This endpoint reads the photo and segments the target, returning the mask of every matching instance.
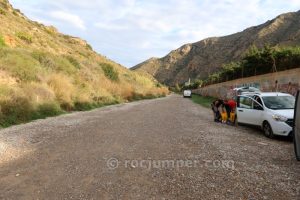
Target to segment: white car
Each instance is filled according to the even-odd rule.
[[[192,97],[192,93],[191,90],[184,90],[183,93],[183,97],[187,97],[191,98]]]
[[[263,129],[265,136],[271,138],[275,135],[286,136],[291,136],[293,132],[294,116],[295,97],[289,94],[281,93],[259,93],[243,93],[237,97],[237,103],[236,118],[238,123],[248,124],[252,125],[259,126]]]

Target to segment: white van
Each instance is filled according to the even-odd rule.
[[[259,126],[263,129],[265,136],[271,138],[275,135],[286,136],[291,136],[293,132],[294,116],[295,97],[289,94],[283,93],[267,93],[261,92],[253,93],[243,93],[237,97],[237,102],[236,119],[238,123],[248,124],[252,125]]]
[[[191,98],[192,96],[192,91],[190,90],[185,90],[184,89],[183,94],[184,99],[186,97]]]

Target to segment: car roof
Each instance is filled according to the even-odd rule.
[[[287,93],[273,92],[262,92],[264,93],[260,93],[259,96],[293,96]]]
[[[240,95],[238,96],[250,96],[248,95],[254,96],[254,95],[263,97],[274,96],[293,96],[287,93],[275,92],[259,92],[261,93],[252,92],[254,93],[248,92],[246,93],[243,94],[243,93]]]

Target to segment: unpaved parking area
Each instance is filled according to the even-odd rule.
[[[177,95],[172,95],[165,98],[136,102],[128,104],[107,107],[88,112],[75,113],[39,121],[6,129],[0,131],[0,199],[285,199],[300,199],[300,163],[295,161],[292,142],[278,138],[273,140],[265,138],[260,131],[246,127],[233,127],[216,123],[211,120],[211,111]]]

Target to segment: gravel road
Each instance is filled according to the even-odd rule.
[[[244,126],[234,127],[212,122],[211,111],[177,95],[171,95],[165,98],[143,101],[107,107],[87,112],[79,112],[4,129],[0,131],[0,199],[285,199],[300,199],[300,163],[295,161],[292,142],[282,138],[270,140],[264,137],[259,130]]]

